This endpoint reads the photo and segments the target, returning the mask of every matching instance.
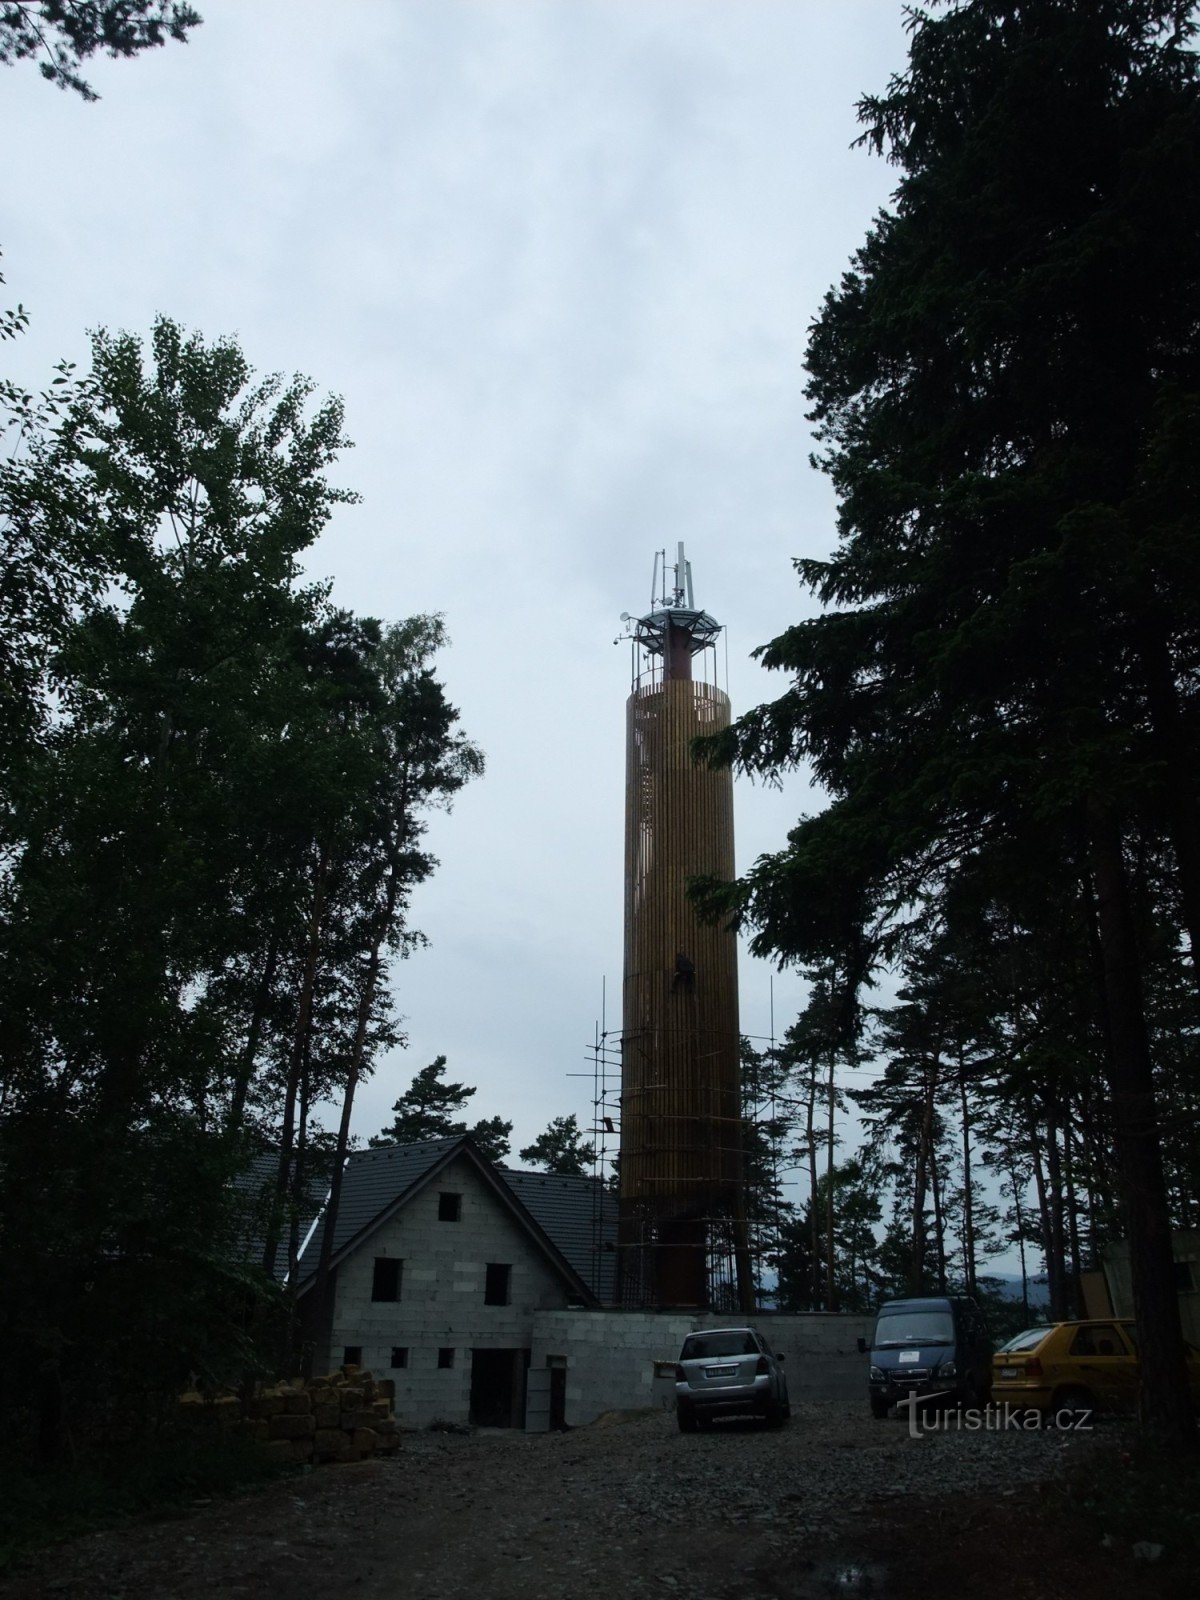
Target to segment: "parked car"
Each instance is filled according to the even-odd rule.
[[[1138,1358],[1134,1323],[1130,1320],[1111,1318],[1062,1322],[1028,1329],[1002,1345],[993,1358],[992,1392],[995,1399],[1011,1405],[1055,1412],[1089,1410],[1133,1410],[1137,1404]],[[1194,1403],[1200,1406],[1200,1357],[1188,1347],[1189,1380]]]
[[[869,1353],[868,1392],[872,1416],[884,1418],[892,1406],[915,1396],[926,1403],[965,1404],[972,1407],[986,1406],[990,1393],[992,1345],[984,1318],[973,1299],[963,1296],[888,1300],[879,1307],[872,1339],[858,1339],[860,1352]]]
[[[781,1427],[791,1414],[783,1358],[774,1354],[764,1336],[754,1327],[708,1329],[689,1334],[684,1342],[676,1369],[676,1412],[680,1431],[691,1432],[711,1426],[715,1416],[742,1413],[761,1415],[770,1426]]]

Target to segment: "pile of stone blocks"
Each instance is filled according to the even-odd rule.
[[[254,1439],[270,1457],[278,1461],[297,1464],[359,1461],[375,1455],[392,1455],[399,1447],[399,1435],[393,1412],[394,1388],[391,1381],[377,1381],[370,1372],[349,1365],[328,1376],[281,1382],[260,1388],[247,1403],[235,1394],[206,1398],[194,1391],[182,1395],[180,1405],[184,1418],[224,1422],[234,1434]]]

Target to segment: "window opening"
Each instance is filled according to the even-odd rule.
[[[372,1291],[372,1301],[379,1302],[399,1301],[400,1297],[403,1262],[400,1258],[380,1257],[374,1260]]]
[[[460,1193],[446,1192],[440,1192],[438,1199],[438,1221],[458,1222],[461,1217],[461,1203],[462,1197]]]
[[[488,1263],[486,1267],[485,1292],[485,1304],[494,1305],[506,1305],[510,1303],[511,1264]]]

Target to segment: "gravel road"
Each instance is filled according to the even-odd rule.
[[[797,1403],[790,1426],[773,1432],[756,1423],[726,1422],[704,1434],[681,1436],[670,1413],[613,1414],[585,1428],[539,1437],[511,1431],[406,1434],[395,1459],[313,1469],[236,1500],[197,1506],[189,1516],[94,1534],[41,1556],[31,1568],[0,1585],[5,1600],[61,1595],[71,1600],[192,1600],[217,1592],[260,1600],[296,1596],[366,1600],[558,1600],[597,1591],[613,1597],[686,1595],[692,1600],[887,1595],[887,1575],[853,1560],[856,1531],[908,1502],[944,1500],[948,1518],[969,1494],[1016,1497],[1088,1448],[1090,1436],[1049,1431],[938,1432],[911,1439],[905,1421],[870,1419],[864,1403]]]

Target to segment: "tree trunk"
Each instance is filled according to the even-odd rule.
[[[1068,1231],[1068,1245],[1070,1256],[1073,1312],[1078,1316],[1085,1315],[1081,1294],[1082,1260],[1074,1170],[1074,1144],[1071,1114],[1067,1104],[1063,1138],[1063,1173]]]
[[[1065,1319],[1061,1281],[1053,1244],[1053,1230],[1047,1182],[1042,1156],[1042,1145],[1036,1129],[1035,1113],[1030,1115],[1030,1147],[1040,1221],[1042,1242],[1046,1271],[1051,1320],[1060,1321]]]
[[[1057,1104],[1048,1104],[1046,1110],[1046,1170],[1051,1236],[1049,1244],[1054,1260],[1054,1281],[1057,1292],[1057,1300],[1052,1299],[1052,1317],[1064,1319],[1071,1315],[1071,1301],[1073,1297],[1066,1270],[1066,1241],[1064,1223],[1064,1202],[1060,1151],[1058,1141],[1059,1116]]]
[[[1014,1200],[1014,1207],[1021,1273],[1023,1315],[1026,1322],[1030,1320],[1030,1307],[1028,1287],[1028,1276],[1025,1243],[1025,1227],[1021,1199],[1021,1186],[1017,1176],[1015,1165],[1010,1159],[1009,1172]]]
[[[227,1129],[231,1132],[240,1131],[244,1120],[245,1104],[261,1039],[262,1027],[271,986],[274,981],[279,949],[278,929],[272,926],[267,955],[256,991],[247,1039],[235,1076],[227,1121]]]
[[[810,1309],[815,1310],[819,1307],[821,1298],[819,1225],[819,1193],[815,1139],[815,1107],[817,1088],[815,1063],[810,1069],[809,1089],[806,1118],[806,1132],[809,1160],[810,1202]]]
[[[1152,745],[1160,767],[1168,825],[1176,860],[1184,923],[1187,930],[1194,976],[1200,976],[1200,839],[1197,828],[1197,798],[1193,746],[1180,709],[1178,689],[1165,629],[1157,615],[1150,615],[1139,630],[1139,644],[1152,736]]]
[[[919,1296],[924,1292],[925,1255],[925,1219],[924,1214],[927,1180],[927,1157],[930,1135],[932,1104],[927,1095],[922,1114],[922,1120],[918,1136],[914,1182],[909,1290],[910,1295]]]
[[[373,939],[359,1003],[346,1075],[334,1162],[326,1205],[320,1253],[313,1293],[318,1336],[328,1349],[331,1340],[333,1312],[331,1261],[339,1212],[344,1170],[348,1156],[351,1120],[356,1089],[361,1073],[370,1021],[380,971],[382,945],[394,917],[399,889],[398,870],[393,864],[388,877],[385,907]]]
[[[1093,800],[1089,806],[1090,852],[1095,885],[1104,979],[1103,995],[1113,1045],[1111,1107],[1129,1236],[1131,1270],[1140,1356],[1140,1413],[1145,1432],[1167,1448],[1194,1448],[1196,1437],[1174,1274],[1171,1231],[1159,1144],[1151,1059],[1143,1007],[1140,965],[1118,823],[1105,806]]]
[[[973,1185],[971,1159],[970,1120],[963,1053],[960,1046],[958,1054],[958,1082],[960,1099],[963,1173],[963,1235],[964,1275],[967,1293],[973,1297],[976,1293],[975,1237],[973,1207]]]
[[[311,1096],[311,1086],[309,1052],[306,1046],[301,1071],[296,1122],[295,1157],[292,1166],[289,1201],[288,1252],[288,1284],[294,1295],[299,1281],[300,1229],[309,1174],[308,1151],[308,1125]]]
[[[320,949],[328,857],[327,848],[322,844],[315,873],[307,934],[305,964],[289,1062],[275,1191],[275,1203],[269,1220],[263,1255],[263,1269],[270,1276],[274,1275],[279,1240],[290,1183],[295,1135],[297,1100],[311,1027],[312,1002]]]
[[[829,1313],[837,1310],[837,1298],[835,1268],[835,1164],[834,1158],[836,1090],[835,1085],[835,1055],[831,1052],[828,1065],[827,1148],[826,1176],[827,1182],[826,1209],[826,1275],[825,1308]]]
[[[936,1146],[931,1144],[928,1154],[931,1193],[934,1221],[934,1236],[937,1266],[937,1281],[939,1293],[947,1294],[946,1271],[945,1226],[941,1192],[941,1174]]]

